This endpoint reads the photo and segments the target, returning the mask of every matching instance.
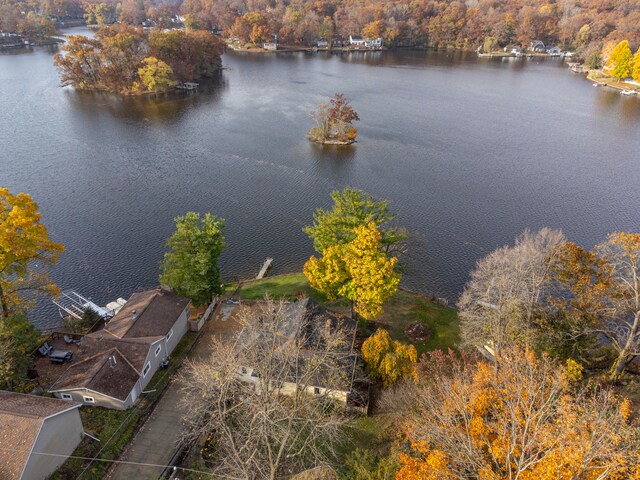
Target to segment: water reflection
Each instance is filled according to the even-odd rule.
[[[309,154],[313,160],[316,167],[320,170],[327,170],[334,174],[342,172],[347,168],[355,157],[357,148],[355,144],[346,146],[324,145],[309,142]]]
[[[99,113],[105,111],[117,119],[138,121],[142,120],[163,123],[171,123],[178,122],[188,110],[218,103],[223,90],[228,87],[224,72],[219,72],[214,78],[201,80],[197,91],[193,92],[177,91],[156,95],[126,96],[102,92],[88,92],[66,89],[65,93],[70,103],[77,111],[90,118],[94,118]]]

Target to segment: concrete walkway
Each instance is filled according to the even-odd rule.
[[[120,461],[160,465],[167,465],[172,459],[177,451],[181,425],[181,418],[182,412],[179,406],[179,402],[181,398],[179,380],[175,377],[167,387],[161,399],[150,416],[129,445],[128,449],[119,459]],[[237,305],[222,304],[214,313],[211,320],[206,322],[195,345],[189,354],[188,359],[195,361],[205,361],[210,354],[212,348],[211,343],[214,337],[222,337],[236,330],[238,326],[230,317],[235,310]],[[157,480],[165,468],[137,465],[121,464],[116,466],[107,478],[114,480]]]

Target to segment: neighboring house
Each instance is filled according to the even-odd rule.
[[[531,42],[530,46],[530,50],[536,52],[545,52],[545,48],[546,48],[543,42],[539,40],[535,40]]]
[[[153,376],[187,331],[190,313],[188,300],[165,289],[157,289],[133,294],[123,307],[101,330],[82,337],[80,350],[68,368],[48,390],[58,398],[81,402],[86,405],[94,405],[117,409],[127,409],[134,405]]]
[[[364,47],[365,45],[365,40],[359,35],[351,35],[349,38],[349,43],[351,46],[360,47]]]
[[[263,49],[265,50],[274,51],[278,49],[278,44],[275,42],[267,42],[263,43]]]
[[[325,49],[329,47],[329,44],[327,40],[323,39],[319,39],[318,41],[317,39],[317,47],[321,49]]]
[[[382,47],[382,40],[381,38],[377,38],[375,39],[369,39],[365,41],[365,47],[375,49],[381,49]]]
[[[76,448],[83,436],[83,428],[78,409],[82,404],[66,402],[57,399],[0,391],[0,480],[41,480],[46,478],[56,470]]]
[[[325,395],[335,400],[344,407],[355,406],[361,408],[368,403],[361,389],[356,388],[356,384],[362,381],[364,377],[359,360],[359,355],[355,348],[355,336],[358,324],[350,318],[340,316],[328,311],[309,299],[298,301],[287,304],[286,319],[279,328],[279,335],[283,342],[305,342],[305,350],[298,362],[314,361],[315,353],[309,346],[322,344],[312,337],[318,334],[318,325],[333,333],[340,331],[345,335],[345,350],[340,353],[340,359],[333,359],[341,365],[342,373],[337,377],[327,378],[326,372],[320,371],[315,374],[310,385],[306,385],[305,390],[309,395]],[[253,384],[257,389],[260,383],[260,371],[253,366],[248,365],[241,367],[237,373],[239,379],[243,382]],[[294,377],[288,383],[285,379],[279,387],[279,392],[286,395],[294,394],[297,390],[299,383]],[[260,302],[249,303],[249,312],[260,312]],[[238,341],[241,349],[244,330],[240,335]],[[244,304],[238,308],[247,308]]]
[[[553,46],[547,46],[545,49],[546,53],[550,54],[548,55],[558,56],[561,54],[561,50],[559,47]]]

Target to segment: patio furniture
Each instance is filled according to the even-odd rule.
[[[43,357],[45,357],[49,355],[53,350],[53,346],[52,346],[47,342],[46,342],[40,346],[37,351]]]
[[[48,356],[51,362],[55,364],[63,364],[68,361],[71,361],[73,356],[72,352],[68,350],[58,349],[54,349],[56,350],[51,351]]]

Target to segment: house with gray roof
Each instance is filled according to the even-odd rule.
[[[189,301],[165,288],[160,288],[133,294],[119,312],[102,329],[82,337],[80,349],[69,366],[48,390],[60,399],[117,409],[127,409],[135,404],[153,376],[187,331],[190,314]]]
[[[0,391],[0,480],[42,480],[52,474],[76,448],[83,436],[83,426],[78,410],[80,403],[63,401],[56,399],[4,391]]]

